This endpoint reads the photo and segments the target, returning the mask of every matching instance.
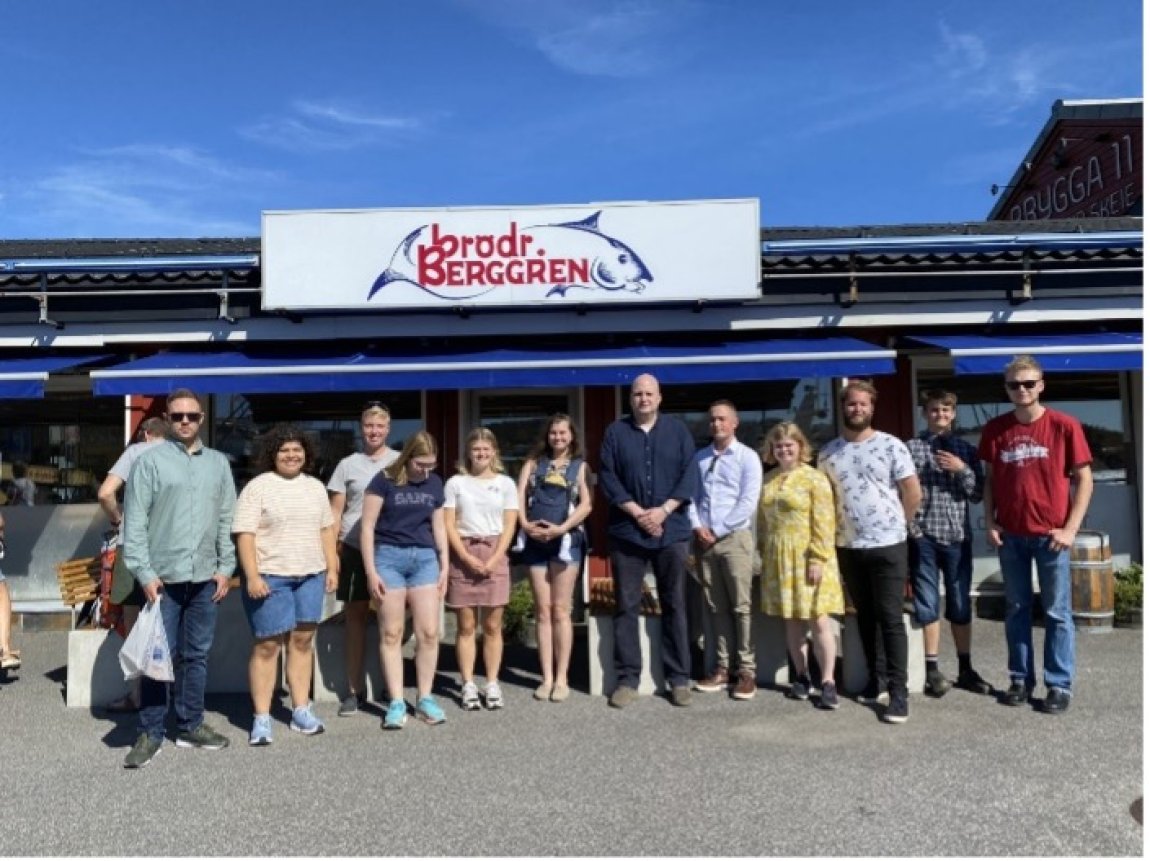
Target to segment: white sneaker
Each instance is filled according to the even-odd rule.
[[[462,690],[461,705],[466,710],[479,710],[481,707],[478,688],[474,681],[469,681],[463,684]]]
[[[486,687],[484,697],[485,695],[486,707],[490,710],[501,709],[503,706],[503,700],[501,688],[496,681],[490,681]]]

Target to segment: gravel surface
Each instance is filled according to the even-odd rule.
[[[838,712],[822,712],[765,688],[749,703],[697,692],[692,707],[678,710],[662,698],[646,697],[622,712],[577,689],[565,704],[537,703],[531,695],[538,681],[531,652],[511,649],[504,675],[505,710],[464,714],[455,703],[458,675],[444,671],[438,685],[449,720],[436,728],[411,720],[401,732],[381,732],[382,708],[339,719],[333,705],[317,709],[328,731],[306,738],[287,729],[287,708],[275,715],[275,743],[266,749],[246,746],[251,711],[246,696],[209,696],[207,721],[231,738],[232,747],[219,753],[178,749],[169,741],[148,768],[127,772],[120,765],[135,735],[134,718],[65,707],[66,633],[50,632],[18,634],[26,665],[0,685],[0,760],[6,816],[0,835],[0,855],[533,855],[962,855],[1143,855],[1143,829],[1130,812],[1143,793],[1143,642],[1141,629],[1078,636],[1079,669],[1072,709],[1058,718],[955,690],[938,700],[912,694],[910,721],[901,727],[883,724],[876,711],[845,698]],[[975,666],[998,688],[1006,685],[1002,623],[975,621]],[[956,669],[946,634],[942,667],[952,678]],[[451,644],[444,644],[440,666],[450,667]]]

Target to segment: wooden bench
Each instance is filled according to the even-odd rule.
[[[68,560],[57,565],[56,569],[62,602],[70,608],[72,616],[72,628],[76,629],[78,616],[84,605],[97,598],[101,568],[101,557],[96,556]]]

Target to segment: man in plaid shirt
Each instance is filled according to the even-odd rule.
[[[928,428],[907,443],[922,487],[923,500],[911,529],[911,575],[915,621],[923,626],[926,667],[926,694],[941,698],[952,685],[937,667],[940,632],[939,573],[945,585],[945,617],[950,622],[959,663],[958,687],[984,695],[992,689],[971,666],[971,624],[972,544],[969,508],[983,499],[984,475],[976,447],[950,433],[956,414],[957,397],[951,392],[935,389],[924,393],[922,409]]]

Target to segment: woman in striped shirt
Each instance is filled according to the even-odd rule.
[[[277,663],[281,646],[287,642],[286,673],[292,704],[291,729],[309,736],[324,731],[323,723],[314,715],[309,697],[312,678],[314,636],[321,617],[325,592],[334,592],[337,582],[336,525],[323,483],[305,472],[315,463],[311,442],[297,427],[278,425],[265,436],[258,463],[260,474],[246,485],[237,501],[233,523],[239,561],[244,575],[243,603],[255,640],[248,668],[254,716],[249,743],[255,747],[272,743],[270,709],[275,688]]]

